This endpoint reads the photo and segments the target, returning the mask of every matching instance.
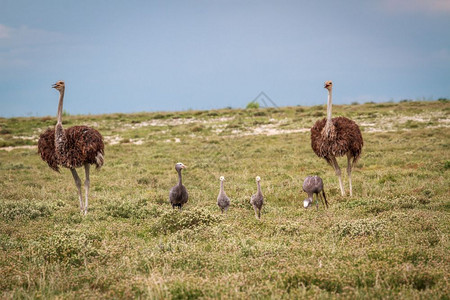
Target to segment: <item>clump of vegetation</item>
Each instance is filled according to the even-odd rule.
[[[304,227],[301,223],[295,222],[285,222],[285,223],[277,225],[275,229],[275,234],[279,234],[296,235],[300,235],[304,229]]]
[[[130,218],[143,219],[160,215],[160,210],[157,206],[148,207],[146,198],[136,201],[123,200],[121,201],[112,201],[106,205],[106,215],[113,217],[120,218]]]
[[[169,291],[172,297],[172,299],[176,299],[180,300],[185,299],[198,299],[203,296],[203,293],[199,288],[195,287],[190,287],[185,284],[187,283],[181,282],[177,282],[172,285],[172,286]]]
[[[348,236],[349,237],[368,236],[377,235],[384,230],[387,224],[385,220],[373,219],[369,218],[367,219],[362,219],[351,221],[342,221],[334,225],[332,229],[335,234],[340,237],[344,237]]]
[[[417,128],[421,125],[419,124],[421,123],[417,122],[410,120],[409,120],[405,123],[405,127],[408,128]]]
[[[444,169],[446,170],[450,169],[450,160],[446,161],[444,163]]]
[[[55,210],[54,206],[44,202],[35,202],[27,200],[20,201],[9,201],[0,203],[0,213],[1,217],[7,220],[16,220],[14,219],[28,220],[35,219],[40,217],[44,217],[51,216]]]
[[[193,228],[199,226],[204,225],[208,226],[216,223],[219,221],[218,217],[210,213],[206,210],[201,208],[193,208],[195,209],[182,211],[176,210],[170,210],[162,214],[160,219],[155,226],[154,229],[155,232],[176,232],[176,231],[188,228]]]
[[[312,289],[316,288],[328,291],[334,293],[341,293],[343,282],[338,278],[334,278],[323,272],[315,272],[314,274],[310,274],[306,272],[296,272],[298,273],[285,275],[283,281],[284,287],[288,293],[299,288],[304,287],[307,289]]]
[[[387,175],[383,175],[378,181],[379,184],[385,184],[387,182],[397,182],[397,181],[396,177],[392,174],[385,174]]]
[[[191,130],[193,132],[200,132],[204,130],[206,128],[202,125],[196,125],[192,127]]]
[[[257,111],[252,115],[257,116],[265,116],[268,114],[266,112],[262,111]]]
[[[101,253],[100,249],[102,239],[100,236],[92,234],[88,234],[75,229],[62,229],[64,230],[55,232],[50,236],[39,241],[33,245],[34,250],[38,253],[49,263],[54,263],[56,262],[74,266],[80,266],[88,262],[93,258],[98,257]]]
[[[246,107],[246,109],[258,109],[260,106],[258,102],[254,101],[250,102],[249,102]]]

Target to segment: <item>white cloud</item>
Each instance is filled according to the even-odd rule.
[[[393,13],[400,13],[421,12],[431,14],[450,14],[450,0],[382,0],[381,3],[382,9],[388,12]]]

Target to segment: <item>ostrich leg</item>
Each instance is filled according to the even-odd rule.
[[[352,181],[351,177],[352,167],[352,163],[351,158],[352,160],[352,156],[349,151],[349,153],[347,153],[347,158],[348,162],[347,169],[348,178],[349,182],[350,196],[352,196]]]
[[[88,198],[90,183],[89,175],[90,165],[88,164],[86,164],[84,165],[85,169],[85,175],[86,179],[85,180],[85,198],[84,215],[88,214],[87,213],[88,203]]]
[[[342,180],[341,171],[340,167],[339,166],[335,157],[333,156],[331,159],[331,161],[332,165],[335,170],[335,172],[339,179],[339,182],[341,191],[341,195],[344,196],[345,196],[345,194]]]
[[[316,194],[316,211],[318,211],[319,201],[319,194]],[[313,195],[314,197],[314,194]]]
[[[80,208],[82,212],[83,210],[82,196],[81,191],[81,180],[76,171],[74,168],[69,169],[71,170],[73,177],[75,181],[76,186],[78,190],[78,195],[80,204]]]
[[[254,206],[255,216],[255,218],[260,219],[258,217],[259,213],[257,208],[255,207],[257,206]]]

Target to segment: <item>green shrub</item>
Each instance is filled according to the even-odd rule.
[[[450,169],[450,161],[445,161],[444,164],[444,169],[446,170]]]
[[[93,257],[98,257],[100,253],[99,249],[101,245],[101,237],[91,234],[84,233],[74,229],[65,229],[59,232],[55,232],[50,236],[34,244],[35,251],[41,255],[47,262],[52,263],[58,262],[69,265],[76,266],[80,266],[86,262],[91,261]]]
[[[311,114],[313,117],[321,117],[325,116],[324,112],[321,111],[317,111]]]
[[[154,206],[150,207],[147,206],[147,199],[142,199],[138,201],[114,201],[109,203],[106,207],[106,214],[113,217],[126,218],[130,218],[143,219],[151,217],[160,216],[160,209]]]
[[[191,130],[193,132],[200,132],[204,130],[206,128],[202,125],[196,125],[192,127]]]
[[[275,229],[275,234],[290,235],[290,236],[301,235],[303,231],[304,233],[305,227],[301,224],[297,222],[287,221],[284,223],[276,226]]]
[[[378,235],[379,232],[384,230],[386,226],[387,222],[383,220],[373,219],[359,219],[361,220],[347,221],[343,221],[338,223],[334,225],[332,229],[335,234],[340,237],[344,237],[347,236],[352,237],[365,236]]]
[[[383,175],[378,181],[379,184],[383,184],[387,182],[396,182],[397,180],[394,175],[390,174],[386,174],[388,175]]]
[[[54,206],[47,203],[39,202],[32,202],[28,200],[18,201],[4,202],[0,203],[0,213],[1,217],[8,220],[23,219],[23,220],[30,219],[35,219],[39,217],[44,217],[52,215],[54,210]]]
[[[203,296],[203,292],[200,289],[192,287],[188,287],[185,283],[177,282],[169,289],[172,299],[186,300],[197,299]]]
[[[204,225],[210,225],[218,222],[218,217],[201,208],[195,208],[191,210],[182,211],[176,210],[170,210],[162,214],[161,218],[154,227],[154,232],[175,232],[182,229],[189,228],[193,228],[197,226]]]
[[[260,106],[258,102],[252,101],[253,102],[249,102],[246,107],[246,109],[258,109]]]
[[[300,273],[286,275],[283,281],[284,288],[288,293],[296,289],[303,287],[309,289],[315,286],[327,291],[335,293],[341,293],[343,289],[342,284],[338,278],[334,278],[329,276],[329,274],[324,274],[321,272],[315,272],[311,273],[299,272]]]

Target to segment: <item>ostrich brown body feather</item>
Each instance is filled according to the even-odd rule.
[[[104,147],[102,135],[96,130],[86,126],[75,126],[65,130],[62,125],[63,99],[64,99],[65,85],[64,81],[58,81],[51,87],[59,91],[60,95],[57,113],[57,122],[55,128],[49,128],[41,134],[38,143],[38,152],[43,160],[54,170],[59,172],[59,166],[70,169],[77,188],[81,211],[86,215],[88,207],[88,197],[90,185],[89,173],[90,171],[90,165],[95,164],[98,170],[104,163]],[[85,200],[83,205],[81,186],[82,182],[75,168],[84,167],[86,176],[84,184],[85,188]]]
[[[65,140],[63,145],[64,155],[57,155],[55,144],[55,128],[49,128],[41,134],[38,143],[38,152],[43,160],[55,171],[59,172],[59,165],[68,168],[76,168],[81,167],[86,164],[95,164],[97,169],[101,168],[103,164],[104,146],[103,139],[100,133],[95,129],[85,126],[74,126],[64,130]]]
[[[342,197],[345,195],[340,168],[337,161],[336,157],[347,155],[347,171],[349,183],[350,196],[352,196],[352,180],[351,175],[353,166],[358,160],[361,154],[363,144],[363,140],[361,132],[358,126],[354,121],[344,117],[340,117],[332,118],[332,89],[333,85],[332,81],[326,81],[323,88],[328,89],[327,118],[317,121],[311,129],[311,145],[313,150],[317,156],[323,158],[334,168],[335,172],[339,179],[339,183]]]
[[[329,129],[325,129],[327,119],[318,120],[311,129],[311,146],[316,155],[326,160],[330,165],[333,157],[339,157],[350,154],[352,158],[352,164],[355,164],[360,157],[363,145],[363,140],[361,132],[358,126],[354,121],[344,117],[336,117],[332,119],[332,125]]]

